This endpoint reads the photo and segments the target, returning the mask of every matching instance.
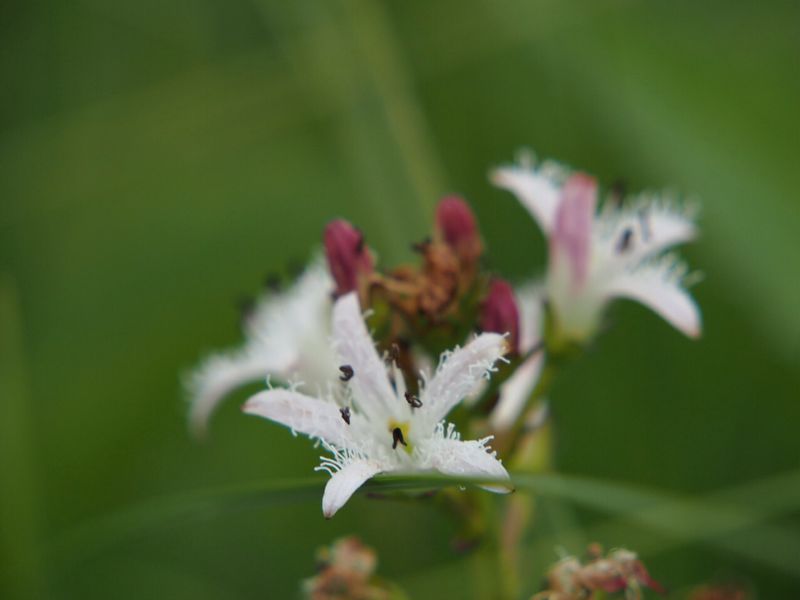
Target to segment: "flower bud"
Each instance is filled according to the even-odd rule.
[[[324,248],[330,272],[336,284],[335,294],[339,296],[359,289],[359,277],[372,273],[374,265],[372,256],[364,242],[363,234],[348,222],[338,218],[327,225],[324,232]]]
[[[481,306],[480,323],[482,331],[508,334],[508,342],[510,353],[515,354],[519,353],[519,344],[520,324],[519,311],[512,287],[505,281],[501,279],[494,279],[490,285],[488,293]]]
[[[317,553],[317,574],[302,583],[303,598],[311,600],[334,600],[346,598],[365,600],[389,600],[406,597],[396,586],[376,576],[377,556],[374,550],[364,545],[355,537],[346,537],[335,542],[332,546],[320,549]]]
[[[561,192],[562,196],[555,218],[555,224],[551,239],[551,259],[554,263],[551,268],[562,268],[561,264],[566,264],[573,286],[573,291],[580,289],[586,281],[589,265],[591,235],[597,195],[597,184],[593,177],[579,173],[570,177],[566,182]]]
[[[482,252],[483,248],[474,214],[465,201],[456,196],[450,196],[442,199],[439,203],[436,210],[436,228],[442,240],[452,248],[463,265],[469,267],[474,266]]]

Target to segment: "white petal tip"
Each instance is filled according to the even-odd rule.
[[[267,394],[273,390],[268,391],[263,391],[259,392],[247,399],[245,403],[241,405],[240,410],[246,414],[258,416],[265,416],[264,412],[265,408],[270,405],[267,399]]]
[[[381,466],[372,461],[358,460],[351,460],[334,473],[326,485],[322,501],[323,516],[328,520],[333,517],[363,483],[381,471]]]
[[[683,318],[676,318],[671,321],[671,324],[689,338],[693,340],[696,340],[702,337],[702,324],[699,310],[694,302],[691,303],[691,308]]]
[[[700,339],[702,336],[702,330],[698,325],[697,327],[686,330],[684,332],[688,337],[694,340]]]
[[[515,487],[510,483],[507,485],[492,485],[480,486],[485,490],[493,493],[500,494],[508,494],[512,493],[516,491]]]

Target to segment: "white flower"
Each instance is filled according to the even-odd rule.
[[[252,312],[246,319],[243,326],[246,340],[242,348],[210,356],[190,375],[187,384],[190,394],[189,420],[192,431],[199,435],[205,433],[211,415],[223,398],[237,387],[272,375],[285,380],[297,378],[307,383],[320,385],[335,376],[337,364],[328,342],[330,334],[330,295],[333,289],[333,283],[322,260],[317,259],[311,264],[292,287],[284,292],[266,295],[260,299]]]
[[[332,346],[339,358],[343,381],[349,379],[338,402],[333,391],[324,398],[315,398],[291,389],[270,389],[253,396],[242,409],[247,413],[265,417],[322,442],[333,455],[325,458],[319,468],[332,474],[323,496],[322,506],[325,517],[330,518],[364,482],[379,473],[429,471],[452,475],[507,479],[508,473],[487,445],[490,438],[474,441],[462,441],[452,425],[444,422],[446,415],[486,377],[493,371],[495,362],[501,359],[506,347],[503,335],[488,333],[478,336],[465,346],[444,355],[434,375],[424,379],[419,397],[407,394],[404,379],[395,365],[389,368],[379,356],[364,323],[356,294],[350,293],[340,298],[334,305]],[[492,487],[492,491],[506,491],[505,487]]]
[[[490,424],[495,431],[504,431],[511,427],[525,406],[539,380],[544,363],[545,353],[544,348],[540,348],[520,364],[511,376],[499,386],[499,401],[490,415]],[[519,330],[519,354],[524,357],[542,343],[543,304],[544,292],[540,283],[529,283],[515,290],[519,312],[520,325]]]
[[[499,168],[490,175],[496,186],[512,191],[536,220],[549,241],[550,261],[547,278],[547,296],[556,318],[560,333],[570,340],[583,341],[595,332],[606,304],[615,297],[626,297],[644,304],[686,335],[692,337],[699,336],[701,328],[699,308],[683,287],[686,267],[673,256],[664,254],[666,249],[694,238],[697,231],[690,213],[677,208],[663,197],[642,194],[625,208],[610,200],[596,213],[597,187],[593,178],[579,173],[571,175],[554,163],[545,163],[536,168],[526,160],[522,165]]]

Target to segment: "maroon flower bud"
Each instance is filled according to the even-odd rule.
[[[335,292],[337,296],[359,289],[359,278],[372,272],[374,265],[372,256],[364,242],[363,234],[348,222],[340,218],[329,223],[324,230],[324,242],[325,252],[330,272],[336,284]]]
[[[475,217],[473,213],[465,201],[456,196],[450,196],[442,199],[439,203],[436,210],[436,227],[443,241],[454,250],[459,259],[467,266],[473,266],[482,253],[482,244]]]
[[[508,334],[508,344],[511,353],[516,354],[519,350],[519,337],[520,321],[517,303],[511,286],[505,281],[501,279],[495,279],[490,283],[489,291],[481,306],[480,323],[482,331]]]

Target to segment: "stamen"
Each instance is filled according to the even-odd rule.
[[[349,407],[342,407],[344,408],[340,408],[340,413],[343,419],[347,425],[350,425],[350,419],[351,415]]]
[[[623,230],[623,231],[617,243],[616,250],[617,253],[620,254],[627,252],[630,248],[632,243],[634,233],[632,228],[628,227]]]
[[[407,391],[406,391],[404,395],[407,402],[413,408],[418,408],[422,407],[422,403],[420,399],[416,396]]]
[[[362,231],[360,229],[356,229],[359,236],[356,246],[356,253],[360,255],[363,251],[365,246],[365,238]]]
[[[395,449],[397,448],[397,444],[400,443],[404,446],[408,446],[404,439],[402,431],[400,427],[395,427],[392,431],[393,441],[392,448]]]
[[[342,374],[339,379],[343,382],[348,382],[354,376],[354,372],[353,368],[349,365],[343,365],[338,368]]]

